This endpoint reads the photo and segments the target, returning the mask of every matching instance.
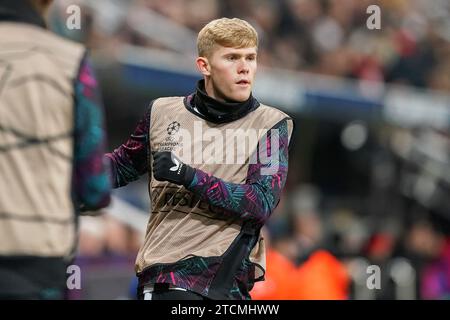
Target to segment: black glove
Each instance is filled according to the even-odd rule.
[[[180,185],[189,186],[195,174],[195,169],[185,164],[177,157],[171,152],[154,152],[153,155],[153,175],[156,180],[161,181],[168,181]]]

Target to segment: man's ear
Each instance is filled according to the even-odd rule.
[[[196,64],[198,69],[202,75],[207,76],[211,75],[210,70],[210,65],[208,59],[204,57],[198,57],[196,60]]]

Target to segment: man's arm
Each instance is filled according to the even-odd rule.
[[[258,224],[264,224],[278,204],[282,190],[286,182],[288,170],[288,158],[289,136],[287,121],[292,120],[284,120],[271,129],[278,129],[279,155],[277,160],[264,164],[259,161],[255,164],[250,164],[245,185],[226,182],[199,169],[195,169],[194,177],[191,182],[186,188],[199,195],[210,204],[225,209],[225,215],[234,216],[247,221],[252,221]],[[263,169],[269,169],[272,166],[278,167],[275,173],[267,175],[263,174]],[[267,145],[267,149],[271,149],[271,137],[262,140],[262,142]],[[272,154],[276,150],[271,150]],[[261,142],[258,145],[259,150]]]
[[[75,106],[74,115],[75,119],[74,138],[74,158],[73,181],[74,200],[80,207],[83,211],[88,210],[96,210],[108,205],[110,201],[110,194],[111,188],[108,176],[108,169],[103,160],[103,155],[106,143],[104,123],[104,112],[99,89],[92,67],[86,56],[81,63],[79,73],[75,83]]]
[[[131,182],[136,180],[148,171],[148,158],[150,153],[149,140],[149,130],[152,102],[149,106],[146,112],[139,122],[134,131],[126,142],[112,152],[105,155],[105,159],[110,165],[110,177],[113,188],[116,188],[124,186]]]
[[[258,144],[257,151],[258,157],[255,165],[250,163],[245,184],[230,183],[198,169],[193,168],[183,163],[173,154],[169,152],[158,152],[154,154],[153,173],[155,179],[184,185],[187,189],[193,192],[209,203],[224,210],[225,215],[260,224],[264,223],[278,204],[281,192],[285,184],[288,170],[288,160],[289,138],[288,122],[292,119],[285,119],[268,131],[267,138],[263,138]],[[260,148],[268,155],[267,160],[272,159],[272,161],[263,161],[259,158]],[[279,145],[272,145],[271,131],[278,133],[278,139],[274,136]]]

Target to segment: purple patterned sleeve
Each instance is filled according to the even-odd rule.
[[[97,80],[96,79],[91,65],[86,56],[81,62],[79,74],[75,82],[75,107],[74,116],[75,120],[74,137],[74,157],[73,186],[74,198],[82,210],[96,210],[109,205],[111,188],[108,176],[108,169],[103,160],[103,155],[106,143],[106,137],[104,125],[104,112]]]
[[[111,169],[110,176],[111,181],[114,188],[122,187],[133,181],[137,180],[142,175],[148,171],[148,158],[150,154],[149,145],[149,129],[151,108],[152,104],[151,103],[145,114],[138,124],[133,133],[126,142],[112,152],[105,155],[105,158],[109,161]]]
[[[286,181],[288,170],[288,157],[289,135],[287,123],[288,119],[281,122],[268,131],[267,139],[261,140],[258,145],[258,150],[263,146],[270,156],[275,151],[271,144],[271,133],[275,129],[278,133],[278,157],[264,164],[258,156],[258,160],[256,164],[250,164],[245,185],[226,182],[199,169],[195,169],[195,174],[191,183],[188,187],[189,190],[201,196],[204,200],[217,207],[224,209],[224,214],[233,217],[263,225],[278,204],[282,190]],[[276,172],[269,174],[264,174],[264,168],[271,172],[270,168],[277,168]]]

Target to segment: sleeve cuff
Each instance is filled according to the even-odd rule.
[[[183,182],[184,187],[188,188],[191,184],[194,178],[196,169],[193,168],[187,165],[186,164],[186,169],[184,177],[184,184]]]

